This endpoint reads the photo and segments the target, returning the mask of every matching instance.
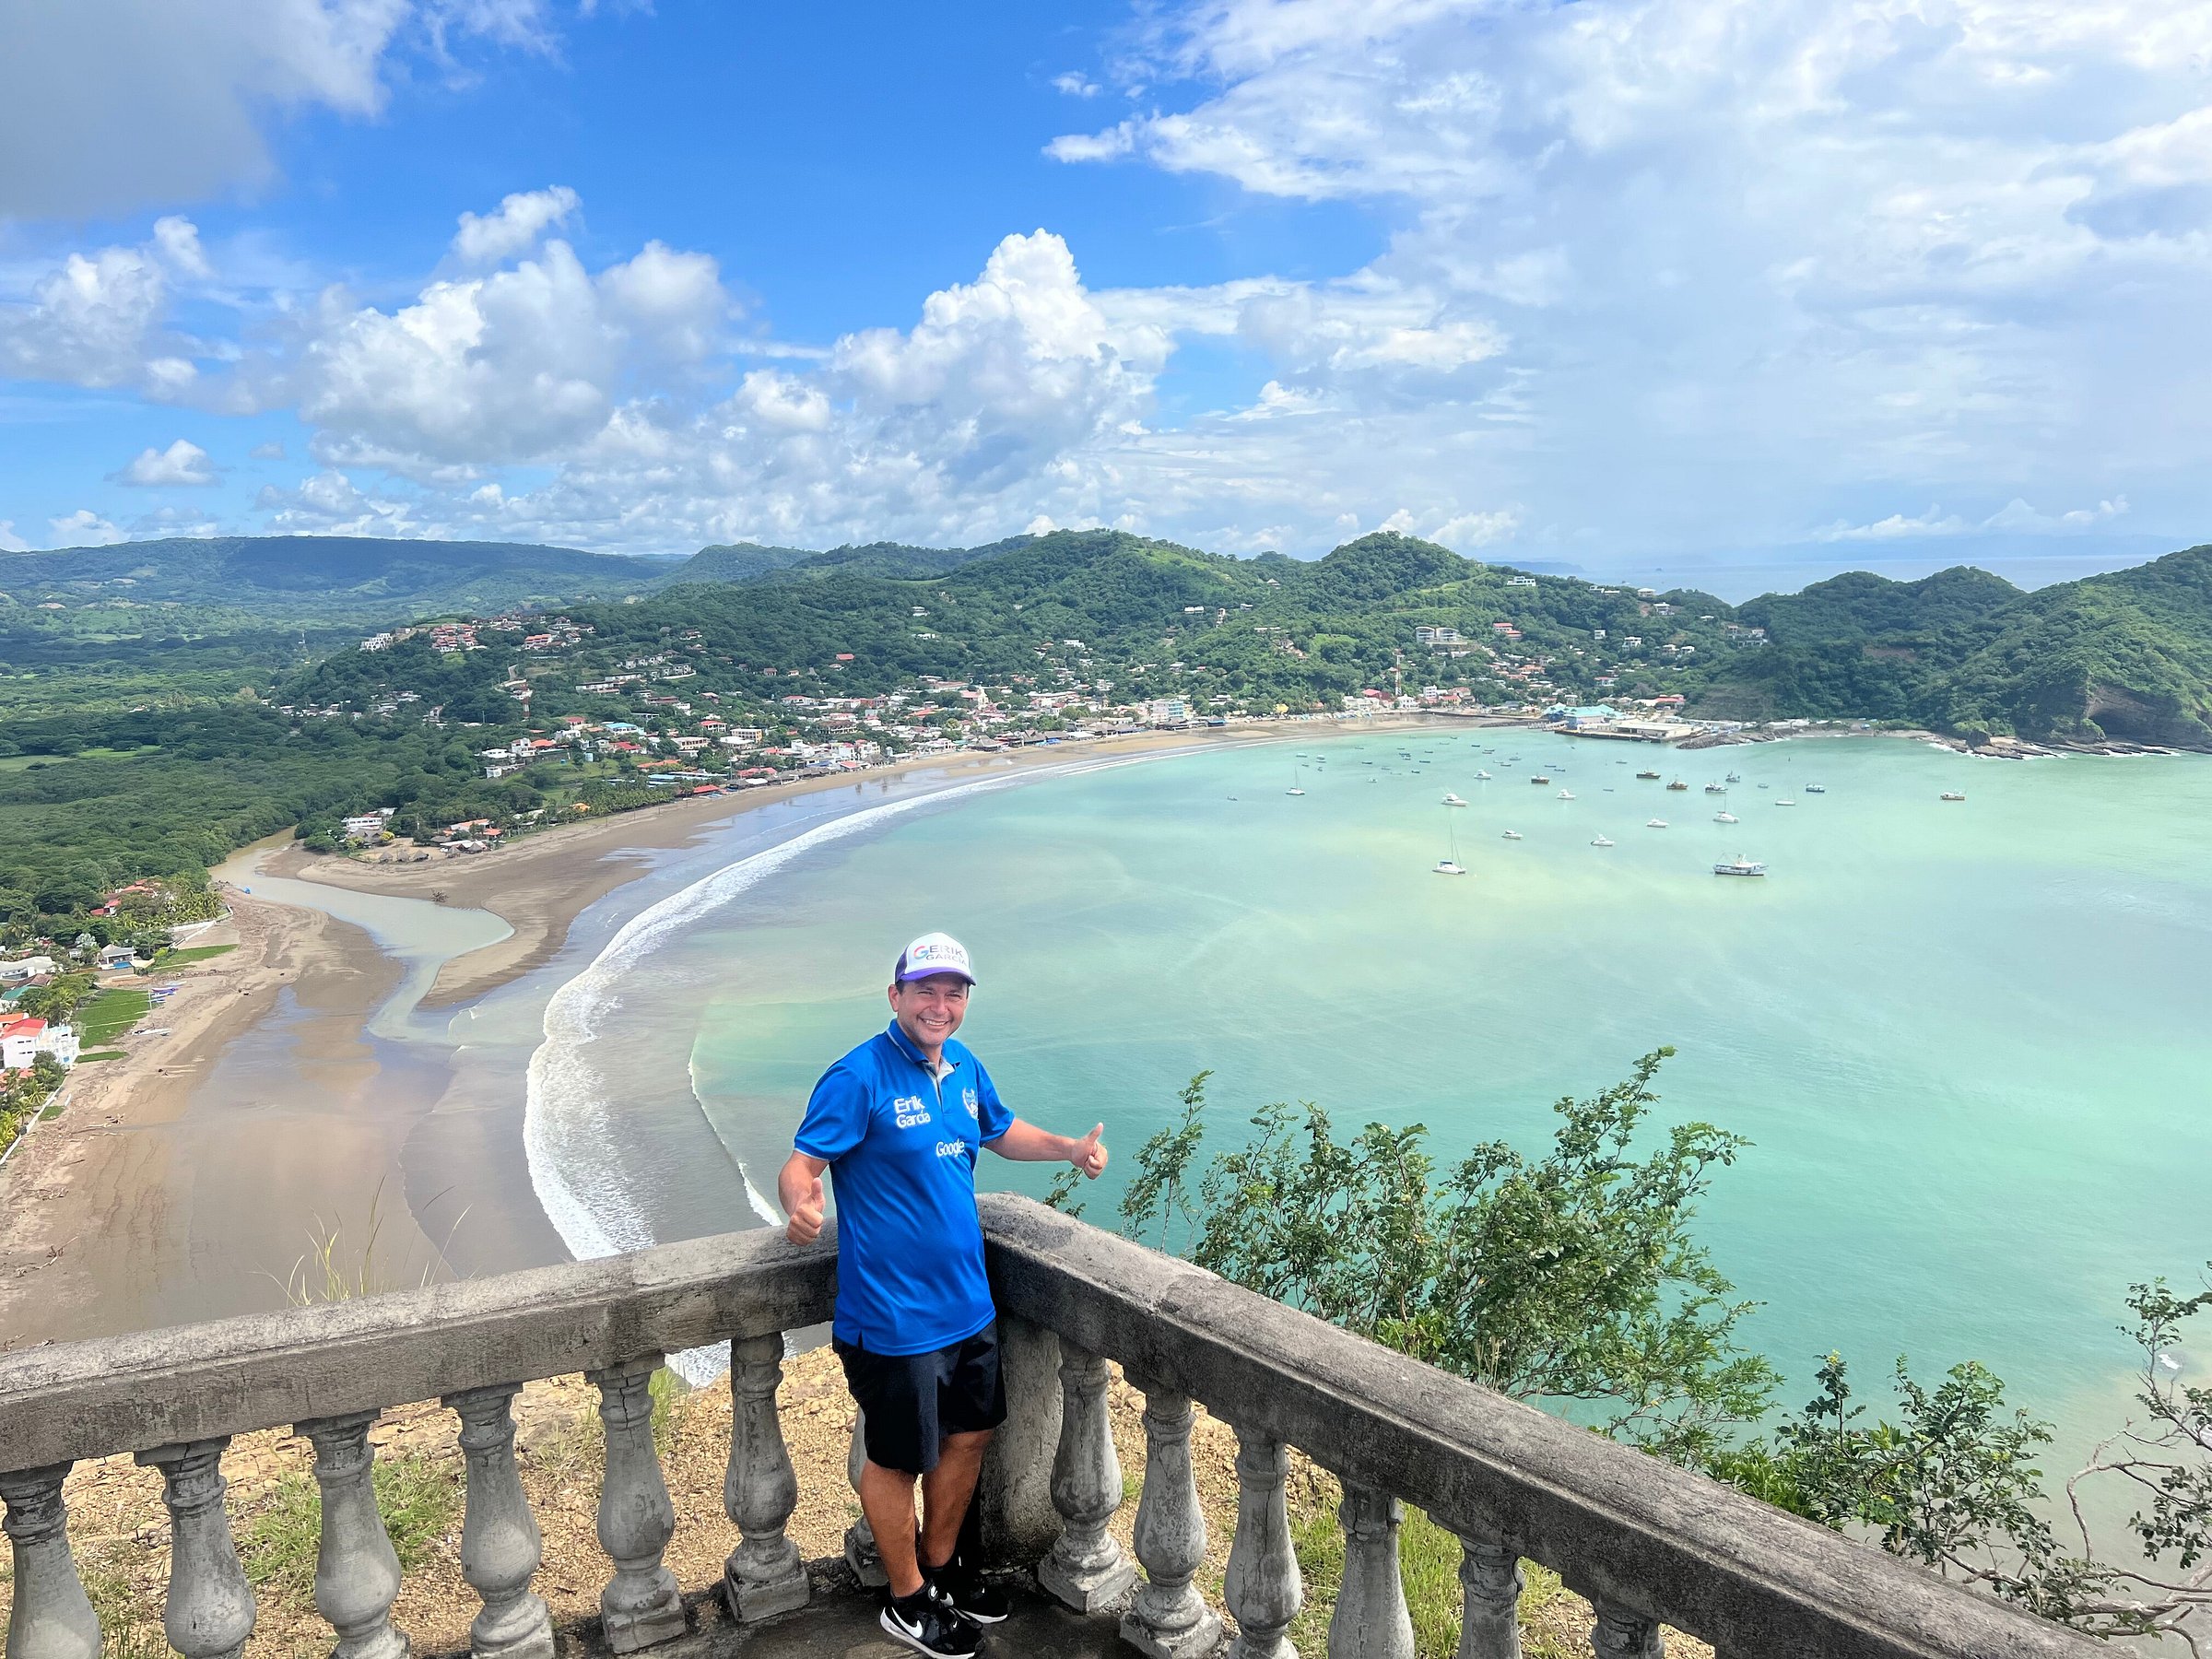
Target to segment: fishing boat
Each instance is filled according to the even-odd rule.
[[[1712,866],[1715,876],[1752,877],[1765,876],[1767,872],[1765,865],[1741,856],[1730,862],[1717,863]]]
[[[1714,820],[1716,823],[1735,824],[1740,821],[1734,814],[1724,811],[1715,815]]]
[[[1502,832],[1502,839],[1518,841],[1524,838],[1518,831],[1508,830]]]
[[[1818,794],[1827,793],[1825,785],[1817,783],[1810,783],[1805,786],[1806,793],[1811,794]]]
[[[1663,830],[1668,827],[1667,821],[1657,818],[1653,818],[1647,820],[1647,828],[1658,829]]]
[[[1610,839],[1601,834],[1593,839],[1591,844],[1594,847],[1606,848],[1614,846],[1616,843]]]
[[[1563,788],[1558,794],[1556,798],[1565,801],[1571,801],[1576,798],[1573,793],[1570,790]]]
[[[1456,847],[1453,822],[1447,812],[1448,855],[1435,864],[1433,873],[1449,876],[1465,876],[1468,872],[1456,861]]]
[[[1443,795],[1441,804],[1448,807],[1465,807],[1469,804],[1454,793],[1448,792]]]
[[[1540,785],[1548,785],[1552,781],[1549,775],[1544,774],[1537,774],[1531,777],[1530,781],[1532,784]]]
[[[1687,792],[1689,786],[1683,781],[1677,778],[1666,783],[1666,789],[1671,792]]]
[[[1491,781],[1492,775],[1487,771],[1478,769],[1475,776],[1479,781]]]
[[[1946,791],[1941,794],[1940,799],[1947,802],[1963,802],[1966,798],[1964,792]]]
[[[1656,780],[1660,778],[1661,774],[1658,771],[1647,769],[1637,771],[1636,776],[1641,780]]]
[[[1725,785],[1718,782],[1709,782],[1704,788],[1704,793],[1711,794],[1720,794],[1724,795],[1727,793]]]
[[[1740,774],[1731,771],[1726,774],[1725,782],[1732,784],[1742,782]]]

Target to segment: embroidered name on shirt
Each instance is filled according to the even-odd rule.
[[[924,1101],[918,1097],[902,1097],[893,1101],[897,1127],[903,1129],[925,1125],[933,1121]]]

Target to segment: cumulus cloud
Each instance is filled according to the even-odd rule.
[[[1818,533],[1814,539],[1823,542],[1880,541],[1909,538],[1961,535],[1971,527],[1967,520],[1955,513],[1944,513],[1940,507],[1932,505],[1923,514],[1908,516],[1898,512],[1867,524],[1852,524],[1841,520]]]
[[[168,281],[159,262],[145,250],[112,246],[89,254],[73,253],[33,285],[28,301],[0,306],[0,371],[18,377],[100,388],[135,384],[159,394],[175,392],[194,376],[191,362],[161,348],[158,337],[169,303]]]
[[[218,479],[206,451],[181,437],[164,450],[147,448],[118,474],[118,481],[126,485],[147,488],[213,485]]]
[[[0,520],[0,552],[17,553],[29,550],[29,544],[16,534],[14,522],[10,520]]]
[[[274,171],[262,129],[273,118],[312,108],[365,119],[382,110],[392,59],[409,51],[443,65],[465,43],[481,39],[509,47],[543,47],[547,30],[541,0],[70,0],[11,7],[0,65],[0,218],[80,219],[201,198],[229,186],[261,182]]]
[[[1096,97],[1101,90],[1100,87],[1080,72],[1067,71],[1054,76],[1051,83],[1054,89],[1065,95],[1079,98]]]
[[[456,258],[470,265],[500,264],[531,249],[550,228],[567,223],[581,206],[577,192],[567,186],[555,186],[544,190],[507,194],[494,212],[483,215],[464,211],[452,246]]]
[[[50,545],[55,547],[110,545],[125,539],[124,533],[112,523],[88,510],[80,508],[74,512],[49,520],[53,540]]]

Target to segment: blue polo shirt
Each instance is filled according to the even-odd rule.
[[[894,1020],[888,1030],[842,1056],[818,1082],[794,1140],[797,1150],[830,1163],[838,1216],[839,1267],[833,1333],[838,1338],[874,1353],[897,1356],[930,1352],[954,1345],[982,1331],[995,1315],[985,1274],[973,1176],[981,1146],[1005,1135],[1014,1122],[979,1061],[959,1041],[947,1041],[935,1073]]]

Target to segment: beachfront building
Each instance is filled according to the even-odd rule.
[[[56,959],[47,955],[34,955],[7,961],[0,961],[0,982],[8,982],[54,974],[57,971]]]
[[[33,1017],[18,1017],[0,1021],[0,1071],[18,1071],[29,1069],[41,1054],[49,1054],[65,1068],[74,1065],[80,1051],[75,1028],[65,1022],[52,1022]]]

